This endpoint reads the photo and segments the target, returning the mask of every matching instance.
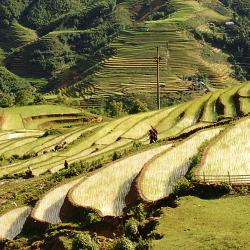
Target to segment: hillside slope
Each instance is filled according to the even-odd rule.
[[[215,193],[219,191],[224,192],[228,185],[232,188],[241,186],[241,192],[248,192],[244,185],[249,185],[250,179],[248,162],[250,111],[250,83],[235,86],[209,93],[201,97],[191,101],[158,111],[146,112],[111,120],[98,124],[82,126],[73,123],[54,133],[41,134],[41,130],[33,130],[28,136],[21,134],[19,138],[8,136],[16,131],[1,131],[0,136],[1,143],[0,150],[1,158],[0,162],[1,198],[0,215],[7,227],[0,229],[0,237],[7,239],[13,239],[21,232],[23,237],[32,241],[31,235],[36,235],[39,239],[45,235],[37,235],[46,229],[48,233],[59,230],[67,238],[69,233],[74,235],[74,231],[82,227],[98,234],[113,238],[112,232],[119,233],[123,221],[131,216],[129,209],[139,202],[146,204],[154,209],[172,197],[172,193],[176,191],[176,185],[183,177],[195,179],[196,188],[200,188],[201,194],[210,196],[213,189]],[[56,116],[56,108],[62,112],[62,118],[68,120],[67,115],[77,115],[79,110],[64,107],[42,106],[21,107],[23,108],[2,109],[8,111],[9,116],[13,115],[13,121],[22,109],[23,116],[29,116],[34,117],[29,122],[40,120],[38,124],[45,118],[43,112],[47,112],[47,117],[53,120]],[[158,129],[160,140],[152,145],[148,143],[148,131],[152,126]],[[49,235],[39,243],[46,249]],[[224,161],[220,162],[217,155],[223,151]],[[27,244],[18,238],[13,244]],[[1,244],[12,244],[7,240],[2,240]],[[32,175],[26,170],[31,167]],[[56,228],[67,227],[66,231]],[[70,164],[65,167],[65,159]],[[34,231],[27,233],[31,227]],[[105,226],[105,233],[101,230]],[[53,238],[58,235],[52,233]]]
[[[226,21],[230,20],[232,15],[230,11],[218,1],[201,1],[189,0],[184,2],[179,0],[163,1],[138,1],[130,0],[122,1],[117,5],[111,0],[95,2],[77,0],[73,2],[58,0],[50,7],[46,2],[26,1],[21,6],[16,2],[11,6],[7,5],[4,15],[5,19],[1,20],[1,29],[0,48],[4,50],[1,55],[3,63],[9,70],[22,77],[44,91],[53,90],[53,93],[72,96],[86,101],[82,103],[100,103],[104,99],[111,96],[135,96],[141,98],[148,96],[152,99],[155,89],[156,64],[154,60],[157,45],[160,50],[160,55],[162,59],[160,65],[160,79],[162,98],[162,102],[165,103],[174,96],[181,100],[201,95],[208,90],[230,86],[238,82],[232,76],[233,71],[228,60],[229,55],[211,45],[203,40],[197,40],[197,33],[211,30],[211,25],[224,25]],[[16,6],[20,7],[15,12],[11,9]],[[200,81],[205,81],[205,85],[201,85]]]

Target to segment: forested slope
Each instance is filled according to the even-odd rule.
[[[248,63],[249,51],[249,15],[246,9],[250,7],[247,0],[237,0],[232,4],[228,1],[199,1],[191,0],[183,2],[178,0],[162,1],[140,0],[142,1],[126,0],[117,2],[112,0],[99,1],[85,0],[57,0],[50,3],[44,0],[6,1],[0,2],[0,61],[4,67],[33,85],[37,92],[45,93],[53,90],[54,94],[59,94],[98,102],[110,96],[133,96],[140,92],[136,97],[147,96],[150,100],[154,91],[155,77],[155,65],[154,58],[156,54],[155,47],[159,46],[162,59],[160,69],[163,105],[168,105],[172,103],[172,99],[186,100],[197,95],[202,95],[205,91],[234,84],[239,80],[249,79],[249,67]],[[225,25],[229,21],[233,21],[235,25]],[[200,85],[201,80],[206,86]],[[0,90],[5,95],[6,91]]]

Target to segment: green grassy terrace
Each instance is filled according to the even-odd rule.
[[[249,209],[250,203],[250,196],[230,196],[209,200],[205,200],[195,197],[188,196],[180,199],[179,206],[176,208],[163,208],[163,214],[159,220],[160,224],[156,232],[164,233],[165,237],[158,241],[154,241],[152,249],[156,250],[167,249],[175,250],[180,249],[194,250],[203,249],[217,249],[215,250],[238,249],[247,250],[249,247],[248,243],[250,235],[249,229],[250,223],[250,213]]]

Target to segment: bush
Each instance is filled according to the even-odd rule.
[[[14,105],[15,100],[14,96],[7,93],[1,93],[0,91],[0,107],[4,108],[6,107],[10,107]]]
[[[188,195],[192,192],[193,186],[190,182],[190,181],[185,178],[183,178],[179,180],[174,186],[174,194],[178,196],[183,196]]]
[[[220,197],[224,195],[228,194],[231,192],[232,188],[229,183],[211,184],[205,184],[197,183],[196,185],[195,183],[193,194],[201,198],[203,198],[207,199]]]
[[[118,151],[115,151],[112,156],[112,160],[114,161],[121,158],[122,157],[122,153]]]
[[[99,249],[98,245],[95,241],[91,239],[91,237],[88,232],[81,232],[83,233],[78,233],[73,240],[72,249],[75,250],[97,250]]]
[[[147,239],[152,238],[152,233],[156,228],[159,224],[159,221],[155,218],[150,218],[150,219],[145,221],[140,227],[140,235],[141,235],[143,239]]]
[[[146,218],[146,213],[144,209],[144,205],[142,204],[140,204],[131,208],[128,214],[129,215],[133,216],[135,219],[141,222],[142,221]]]
[[[135,250],[135,247],[133,242],[127,238],[123,236],[123,237],[115,241],[112,249],[115,250]]]
[[[140,100],[136,99],[133,103],[133,105],[130,110],[129,112],[130,114],[134,114],[142,112],[144,112],[148,111],[147,105],[146,104],[141,102]]]
[[[150,249],[150,245],[148,241],[146,240],[144,240],[140,238],[138,243],[137,244],[135,249],[138,250],[149,250]]]
[[[113,100],[110,104],[108,108],[107,113],[112,117],[119,117],[126,114],[125,109],[124,111],[123,103],[118,101]]]
[[[138,236],[139,230],[138,231],[138,226],[139,222],[133,218],[131,218],[125,223],[124,230],[125,236],[132,240],[136,240]]]
[[[29,159],[36,156],[36,152],[35,151],[32,151],[25,153],[22,158],[24,160]]]
[[[30,84],[29,82],[25,81],[12,73],[5,68],[4,67],[0,67],[0,107],[7,107],[15,105],[25,105],[30,104],[34,102],[34,98],[35,90]]]

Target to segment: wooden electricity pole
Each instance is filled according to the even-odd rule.
[[[160,56],[159,55],[159,48],[157,45],[157,57],[155,57],[155,60],[157,64],[157,106],[159,110],[160,108],[160,82],[159,84],[160,76],[160,71],[159,73],[160,67],[160,61],[162,60]]]
[[[160,62],[164,59],[162,58],[161,58],[159,54],[160,54],[159,52],[159,48],[157,45],[157,57],[154,58],[154,59],[157,64],[157,106],[159,110],[161,108],[160,99]],[[168,65],[168,61],[170,56],[169,53],[169,44],[167,40],[166,45],[166,65]]]

